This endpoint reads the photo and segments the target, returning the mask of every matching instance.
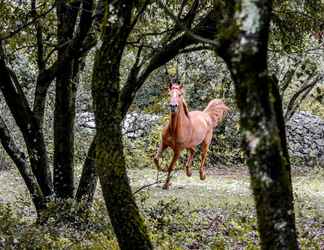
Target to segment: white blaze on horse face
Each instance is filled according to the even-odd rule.
[[[177,90],[175,89],[171,89],[170,92],[171,97],[169,107],[170,105],[170,109],[172,113],[176,112],[177,110],[178,105],[179,107],[179,94]]]

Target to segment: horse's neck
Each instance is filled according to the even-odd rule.
[[[175,135],[180,132],[179,130],[187,128],[187,129],[191,126],[191,122],[190,122],[188,109],[185,103],[183,102],[181,106],[180,104],[179,111],[175,114],[171,114],[170,127],[170,131],[172,135]]]

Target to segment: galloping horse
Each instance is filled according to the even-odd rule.
[[[195,151],[195,146],[201,144],[200,180],[204,180],[206,177],[204,166],[209,145],[211,142],[213,132],[213,128],[217,126],[229,109],[221,99],[213,99],[203,111],[191,111],[190,113],[183,97],[184,90],[182,85],[174,83],[171,83],[169,87],[170,101],[169,105],[171,113],[169,123],[163,128],[162,135],[162,141],[154,158],[154,161],[158,169],[168,172],[166,181],[162,189],[168,189],[170,185],[170,175],[175,166],[181,151],[185,149],[189,150],[189,155],[185,165],[187,177],[192,175],[191,165]],[[164,169],[161,169],[159,163],[159,159],[163,151],[168,147],[172,148],[174,154],[171,162],[168,168]]]

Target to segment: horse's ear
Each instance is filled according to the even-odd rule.
[[[179,83],[179,86],[182,91],[184,87],[183,83]]]

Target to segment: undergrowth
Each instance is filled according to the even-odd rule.
[[[181,202],[176,198],[162,199],[148,206],[146,201],[150,198],[147,192],[142,192],[136,195],[138,203],[149,227],[152,240],[156,249],[249,249],[259,249],[259,239],[255,211],[252,204],[244,202],[230,203],[224,202],[219,207],[202,205],[201,208],[193,208],[189,202]],[[11,205],[0,204],[0,249],[108,249],[114,250],[119,248],[106,212],[105,206],[101,200],[96,200],[92,209],[79,216],[73,206],[68,210],[60,209],[54,205],[49,209],[54,216],[50,217],[47,223],[41,225],[27,221]],[[324,235],[324,218],[313,212],[309,203],[298,200],[297,224],[301,249],[323,249]]]

